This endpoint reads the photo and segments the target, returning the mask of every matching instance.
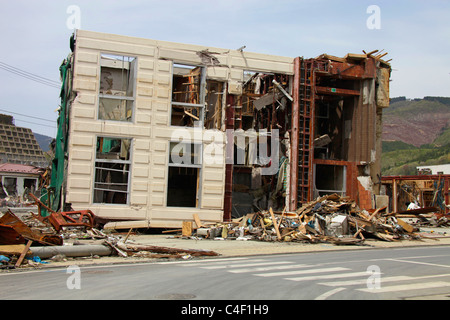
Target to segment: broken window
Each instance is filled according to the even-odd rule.
[[[201,169],[202,144],[198,144],[177,142],[170,142],[169,167],[167,194],[167,206],[176,207],[199,207],[199,185]]]
[[[95,166],[94,199],[94,203],[124,204],[128,204],[130,177],[130,155],[131,139],[103,137],[97,137],[97,148]]]
[[[106,54],[102,54],[100,63],[101,67],[99,99],[99,110],[98,119],[104,120],[125,121],[129,122],[133,121],[135,82],[136,58],[132,57],[114,55]]]
[[[226,99],[225,100],[226,88],[225,83],[217,81],[211,80],[207,80],[206,87],[206,104],[205,117],[205,129],[220,129],[224,118],[223,112],[225,108],[224,104]]]
[[[346,166],[338,165],[329,165],[315,164],[315,178],[316,196],[320,196],[337,193],[341,196],[345,196],[346,192]]]
[[[195,121],[204,121],[205,94],[206,74],[205,68],[196,66],[173,64],[173,70],[172,93],[172,104],[171,125],[178,126],[184,126],[193,127]]]
[[[15,196],[18,194],[17,189],[17,178],[9,177],[4,177],[3,180],[3,186],[4,190],[8,196]]]

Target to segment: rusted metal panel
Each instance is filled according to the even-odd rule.
[[[48,235],[42,234],[38,231],[33,230],[30,228],[15,215],[8,209],[0,219],[0,244],[21,244],[26,243],[26,240],[30,240],[38,242],[44,244],[61,245],[63,241],[62,242],[62,238],[56,235]]]
[[[365,59],[352,62],[346,61],[329,61],[329,75],[336,76],[342,79],[355,80],[370,79],[376,77],[376,67],[374,58],[370,57]]]
[[[32,197],[37,205],[39,214],[36,218],[41,221],[44,222],[48,221],[58,233],[61,231],[62,227],[82,227],[93,228],[95,216],[91,210],[83,210],[63,212],[56,212],[51,209],[41,202],[37,197],[30,193],[30,197]],[[44,218],[41,214],[41,207],[45,208],[50,214]]]

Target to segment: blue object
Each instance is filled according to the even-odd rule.
[[[33,256],[31,260],[34,262],[42,264],[48,264],[48,262],[44,261],[41,260],[39,256]]]
[[[0,262],[8,262],[11,260],[9,258],[3,255],[0,255]]]

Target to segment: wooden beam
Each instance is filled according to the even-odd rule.
[[[33,241],[29,239],[25,247],[20,256],[15,265],[16,268],[20,266],[30,248],[31,245]]]
[[[199,228],[204,227],[204,226],[201,221],[198,215],[199,214],[193,214],[193,217],[195,222],[197,226],[197,228]]]

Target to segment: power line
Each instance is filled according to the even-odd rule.
[[[14,74],[28,79],[45,85],[57,88],[60,88],[60,82],[56,81],[46,78],[40,76],[20,69],[7,64],[0,61],[0,69],[2,69],[9,72]]]
[[[0,109],[0,111],[9,113],[22,116],[35,119],[43,121],[52,122],[50,123],[54,123],[57,121],[55,120],[50,120],[43,118],[41,118],[33,116],[22,114],[14,112],[13,112],[6,110]]]
[[[31,124],[38,125],[50,128],[57,128],[56,126],[52,126],[44,124],[41,124],[37,123],[24,120],[19,119],[15,119],[15,121],[18,121],[27,123]]]
[[[57,81],[47,78],[34,74],[24,70],[22,70],[13,66],[12,66],[0,61],[0,64],[4,65],[11,68],[21,72],[26,73],[35,77],[41,78],[43,80],[50,82],[52,82],[56,84],[60,84],[60,81]]]

